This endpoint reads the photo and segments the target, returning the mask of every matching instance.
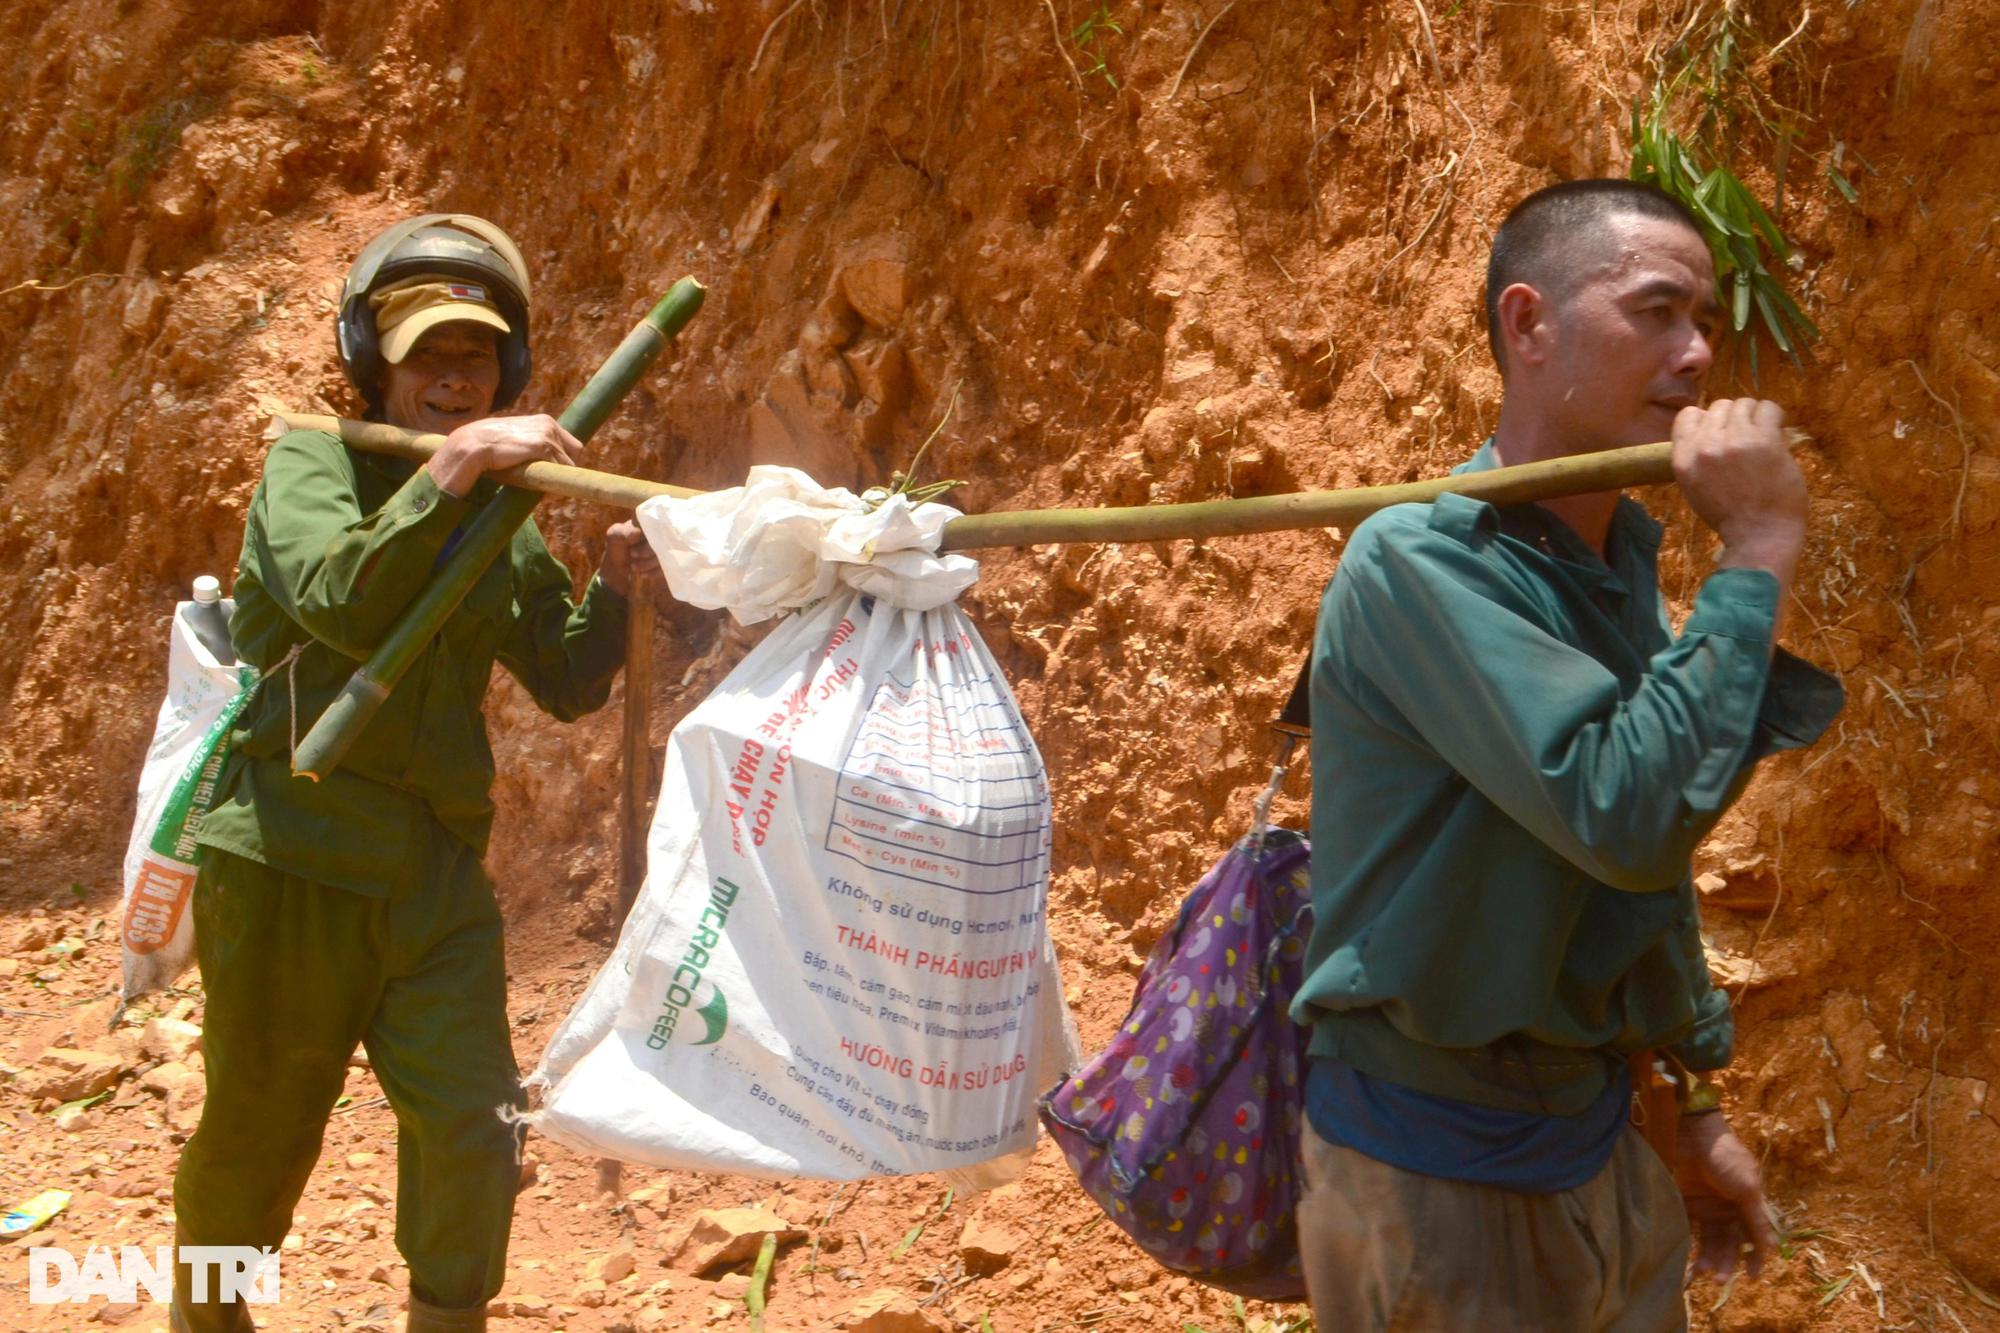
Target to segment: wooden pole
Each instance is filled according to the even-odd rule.
[[[633,573],[629,598],[623,722],[623,751],[620,826],[619,916],[621,921],[628,917],[645,878],[647,837],[653,796],[650,703],[653,680],[653,655],[655,608],[652,576]]]
[[[1213,538],[1312,528],[1351,527],[1378,510],[1400,503],[1433,501],[1443,494],[1459,494],[1501,505],[1671,482],[1671,444],[1662,442],[1401,484],[1165,505],[1009,511],[963,516],[946,524],[940,549],[959,550],[1075,542],[1118,542]],[[658,495],[688,497],[702,492],[588,469],[536,462],[495,476],[513,486],[630,508]],[[433,453],[444,437],[331,417],[286,413],[274,418],[272,429],[318,429],[335,433],[354,448],[422,459]]]

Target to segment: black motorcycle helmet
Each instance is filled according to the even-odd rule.
[[[380,288],[411,278],[433,275],[481,284],[510,327],[498,345],[500,380],[493,404],[495,412],[509,407],[527,384],[531,371],[529,328],[531,285],[520,251],[500,227],[470,214],[428,214],[394,225],[371,240],[353,262],[342,289],[337,320],[337,350],[347,378],[366,401],[371,419],[382,411],[383,360],[375,317],[368,298]]]

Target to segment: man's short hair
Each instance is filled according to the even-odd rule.
[[[1567,181],[1543,188],[1526,197],[1511,210],[1494,237],[1487,272],[1485,307],[1490,349],[1504,377],[1506,368],[1499,329],[1499,295],[1510,285],[1522,281],[1550,293],[1588,261],[1587,246],[1606,221],[1614,217],[1637,216],[1682,223],[1699,236],[1705,235],[1697,218],[1685,204],[1654,185],[1624,179],[1608,178]]]

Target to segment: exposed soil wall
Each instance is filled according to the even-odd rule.
[[[0,817],[6,912],[107,913],[161,681],[161,629],[193,575],[230,572],[261,453],[259,401],[351,407],[331,350],[331,296],[358,245],[393,219],[428,208],[480,212],[513,231],[537,272],[535,405],[560,404],[658,291],[689,271],[711,286],[707,309],[591,449],[603,467],[701,486],[729,485],[750,461],[794,462],[828,484],[884,481],[936,429],[928,459],[967,509],[1194,499],[1433,476],[1471,450],[1496,418],[1499,387],[1477,313],[1489,229],[1520,194],[1557,178],[1624,171],[1628,106],[1680,4],[1114,4],[1119,30],[1073,40],[1091,5],[1047,3],[661,4],[80,0],[11,5],[0,19],[0,66],[13,101],[0,137],[0,689]],[[1826,335],[1803,371],[1765,361],[1762,386],[1806,430],[1815,519],[1791,626],[1793,645],[1842,674],[1851,704],[1827,742],[1772,764],[1700,857],[1718,971],[1744,992],[1731,1099],[1794,1226],[1817,1230],[1775,1277],[1702,1316],[1728,1328],[1876,1327],[1920,1327],[1995,1318],[1954,1276],[2000,1289],[2000,1112],[1993,874],[2000,848],[2000,577],[2000,43],[1981,7],[1944,0],[1802,7],[1743,5],[1768,47],[1798,30],[1760,76],[1801,127],[1781,210],[1801,260],[1789,277]],[[1012,680],[1054,777],[1058,937],[1086,1038],[1101,1041],[1180,894],[1243,828],[1338,540],[1322,534],[988,554],[970,602]],[[616,868],[617,712],[561,728],[502,680],[494,707],[502,815],[491,866],[516,919],[518,989],[566,1001],[607,940]],[[1225,1305],[1164,1284],[1086,1212],[1045,1153],[1021,1215],[1069,1219],[1049,1245],[1075,1278],[966,1288],[958,1316],[1035,1329],[1106,1305],[1136,1328],[1222,1321]],[[660,736],[750,642],[714,616],[672,609],[658,646]],[[1712,552],[1670,494],[1645,497],[1669,522],[1666,587],[1683,609]],[[551,502],[541,522],[581,578],[608,514]],[[928,1206],[914,1184],[877,1192],[889,1210]],[[1836,159],[1860,193],[1848,204],[1822,173]],[[9,1200],[42,1182],[0,1167]],[[1302,775],[1279,810],[1303,818]]]

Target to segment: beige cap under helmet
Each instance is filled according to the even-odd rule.
[[[512,329],[483,285],[445,276],[423,275],[387,286],[371,294],[368,301],[375,317],[382,359],[389,364],[400,364],[418,340],[429,330],[450,322],[468,322],[489,327],[504,335]]]

